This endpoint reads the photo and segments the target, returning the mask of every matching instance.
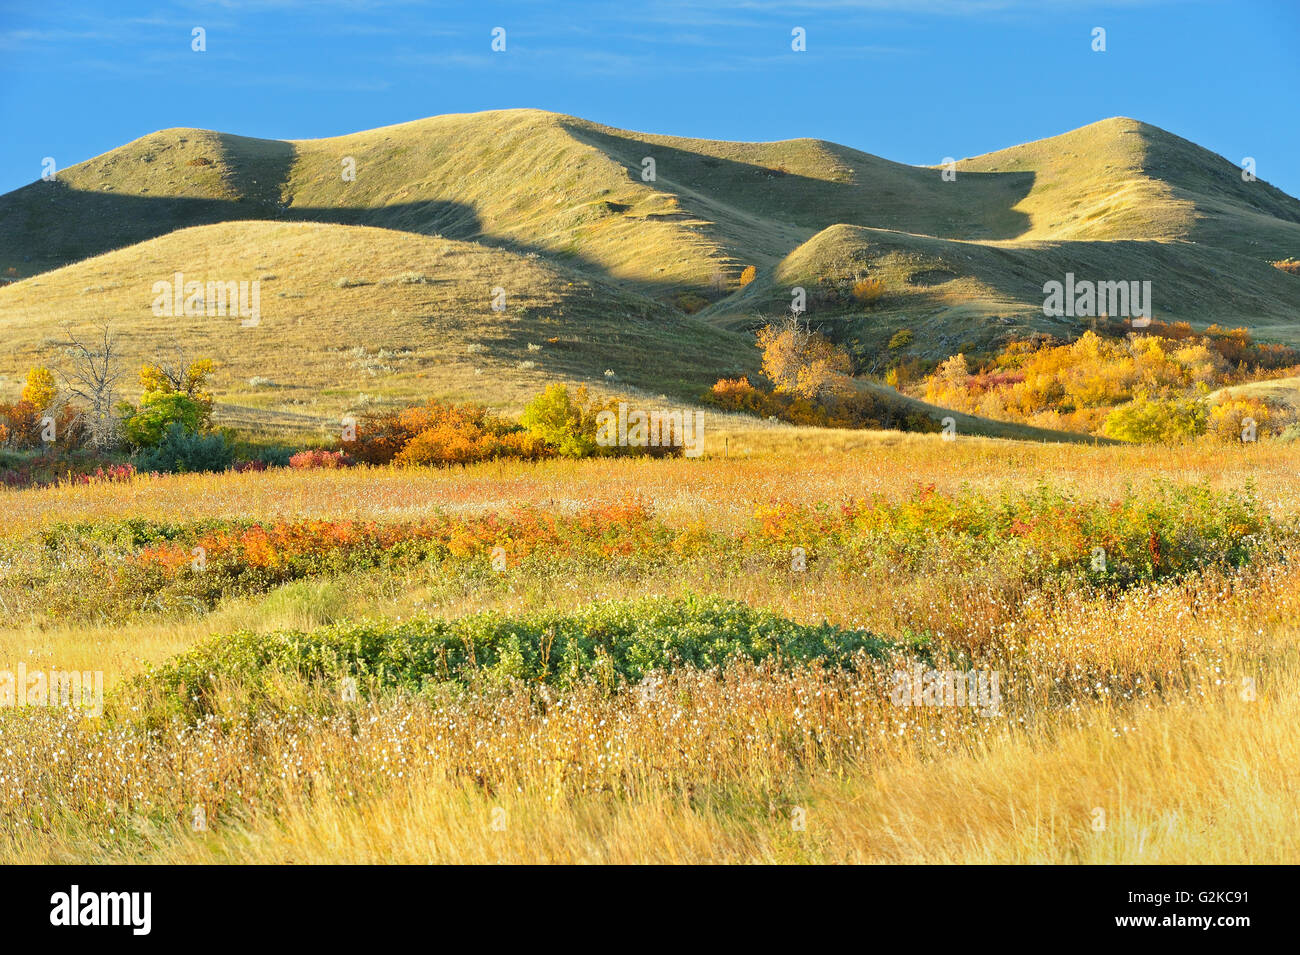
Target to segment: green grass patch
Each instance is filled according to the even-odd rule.
[[[564,689],[594,678],[610,689],[640,681],[654,671],[685,667],[714,669],[736,660],[850,666],[860,653],[881,659],[892,645],[869,632],[833,626],[800,624],[765,610],[715,597],[690,596],[683,599],[649,598],[597,603],[572,612],[548,611],[516,616],[490,612],[454,619],[420,619],[395,623],[346,624],[267,634],[241,632],[214,638],[125,684],[121,691],[130,706],[146,699],[151,717],[198,717],[224,708],[232,685],[238,685],[240,698],[259,708],[286,704],[287,689],[308,682],[339,698],[350,678],[361,696],[397,690],[419,693],[453,685],[520,680]]]

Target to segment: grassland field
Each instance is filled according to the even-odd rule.
[[[442,470],[381,468],[137,477],[125,482],[0,492],[0,661],[9,668],[103,671],[103,714],[24,706],[1,712],[0,817],[5,862],[589,862],[788,861],[1100,863],[1117,862],[1294,862],[1300,855],[1296,824],[1300,500],[1294,455],[1283,445],[1151,447],[1019,444],[993,439],[778,428],[713,434],[706,458],[486,464]],[[973,706],[898,703],[897,674],[918,668],[997,673],[1002,702],[993,716]],[[188,566],[192,543],[207,540],[207,567]],[[1097,573],[1095,546],[1109,553],[1108,572]],[[494,547],[509,555],[505,570],[493,569]]]
[[[1155,126],[1122,116],[942,167],[910,166],[818,139],[741,143],[632,132],[538,109],[446,115],[326,139],[277,141],[181,127],[155,132],[0,197],[0,861],[7,863],[1294,863],[1300,860],[1300,447],[1299,202],[1217,154]],[[702,457],[594,441],[596,408],[620,401],[696,417]],[[1044,284],[1074,278],[1150,285],[1149,315],[1047,314]],[[257,288],[256,320],[208,301],[181,311],[157,307],[157,283],[183,300],[186,279],[205,289]],[[98,359],[121,377],[88,385],[84,364]]]

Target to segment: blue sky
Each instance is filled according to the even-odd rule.
[[[176,3],[0,0],[0,192],[37,180],[46,155],[63,168],[160,128],[190,126],[275,139],[330,136],[442,113],[535,106],[640,131],[735,140],[822,137],[903,162],[933,164],[1048,136],[1113,115],[1127,115],[1165,128],[1236,161],[1254,156],[1260,177],[1300,196],[1300,2],[1070,2],[1066,0],[896,0],[710,3],[705,0],[635,0],[604,4],[580,2],[439,3],[266,0]],[[191,51],[192,28],[206,30],[206,53]],[[791,51],[791,30],[806,30],[807,52]],[[506,29],[506,51],[491,52],[491,30]],[[1093,27],[1106,29],[1106,52],[1091,50]]]

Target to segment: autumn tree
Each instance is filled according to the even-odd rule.
[[[210,359],[195,359],[178,343],[173,341],[168,352],[141,367],[139,375],[144,396],[180,394],[204,407],[204,425],[210,417],[214,399],[207,385],[214,368],[214,362]]]
[[[21,400],[30,403],[38,413],[50,410],[54,405],[58,396],[58,390],[53,373],[47,368],[40,365],[29,370],[21,395]]]
[[[821,399],[847,393],[853,364],[847,352],[801,322],[797,316],[791,316],[780,323],[764,325],[757,333],[758,346],[763,352],[762,369],[777,391],[810,400]]]
[[[141,367],[139,373],[142,394],[138,408],[125,401],[119,406],[125,435],[132,444],[141,447],[153,447],[162,442],[173,426],[178,425],[185,435],[200,434],[209,428],[214,400],[206,385],[215,364],[209,359],[192,359],[179,344],[173,343],[171,353]]]

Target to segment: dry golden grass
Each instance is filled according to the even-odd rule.
[[[1141,716],[1126,734],[1116,735],[1108,713],[1092,713],[1084,724],[1051,738],[1018,737],[993,743],[976,756],[954,755],[926,761],[906,760],[875,773],[865,767],[792,781],[781,804],[768,806],[762,786],[720,801],[659,792],[627,800],[556,800],[507,794],[495,798],[476,787],[414,781],[361,806],[338,798],[291,804],[280,818],[240,822],[207,836],[182,833],[148,848],[142,861],[153,863],[723,863],[807,862],[941,864],[1295,864],[1300,857],[1294,776],[1300,755],[1292,725],[1300,715],[1300,682],[1291,671],[1273,699],[1253,704],[1229,701],[1210,707],[1176,706]],[[16,854],[23,860],[47,861],[49,847],[36,845]],[[792,828],[795,806],[803,810],[804,830]],[[1093,832],[1096,809],[1104,811],[1105,830]],[[752,812],[735,813],[732,802],[749,802]]]
[[[124,626],[17,626],[0,632],[0,666],[102,669],[121,706],[139,705],[123,681],[212,633],[313,626],[349,618],[566,608],[632,593],[718,593],[803,621],[867,627],[886,634],[925,629],[1003,675],[1004,715],[990,719],[964,708],[897,708],[885,692],[893,661],[849,672],[733,665],[723,676],[676,671],[649,698],[590,685],[544,699],[534,687],[485,685],[465,694],[338,703],[329,688],[284,681],[285,700],[317,700],[319,710],[264,709],[245,719],[241,686],[232,684],[220,718],[149,738],[123,718],[102,722],[34,708],[0,714],[7,745],[0,749],[0,860],[7,862],[872,862],[1163,863],[1300,861],[1294,790],[1300,755],[1292,730],[1300,711],[1300,565],[1293,548],[1240,572],[1219,571],[1108,595],[1070,588],[1029,592],[1015,605],[973,576],[809,573],[795,581],[759,566],[602,570],[478,582],[369,572],[303,583],[260,597],[228,601],[204,617],[155,617]],[[521,502],[559,509],[639,495],[669,522],[738,528],[757,500],[835,501],[868,493],[905,494],[915,481],[996,492],[1038,480],[1102,499],[1147,480],[1202,480],[1226,489],[1251,481],[1279,518],[1299,515],[1293,456],[1283,446],[1069,447],[784,429],[725,432],[730,458],[489,464],[455,471],[356,470],[197,476],[0,494],[0,521],[19,532],[56,521],[135,516],[188,520],[211,516],[411,516],[433,508],[490,510]],[[196,805],[206,812],[206,830],[190,826]]]
[[[606,383],[604,370],[614,370],[620,385],[695,398],[715,381],[715,367],[742,373],[758,363],[749,337],[718,331],[639,296],[623,293],[534,257],[481,245],[384,229],[315,223],[231,222],[185,229],[0,288],[0,322],[10,347],[0,359],[0,393],[15,392],[31,365],[60,365],[65,321],[81,332],[104,321],[114,327],[127,368],[166,353],[174,340],[183,341],[189,354],[217,360],[212,389],[218,394],[217,423],[335,435],[343,413],[364,411],[371,402],[414,402],[434,394],[455,401],[474,400],[514,412],[556,378]],[[153,282],[172,281],[176,271],[193,281],[260,281],[260,325],[245,328],[239,316],[153,316]],[[505,311],[492,310],[492,289],[506,289]],[[705,353],[723,365],[705,369],[695,359]],[[122,397],[138,398],[135,381],[126,381]]]
[[[1160,480],[1236,489],[1252,482],[1266,507],[1277,513],[1300,513],[1300,491],[1294,447],[1266,442],[1239,445],[1127,446],[1052,445],[979,438],[944,441],[937,435],[779,427],[753,428],[734,417],[706,417],[703,458],[654,460],[635,458],[488,463],[444,470],[387,468],[311,471],[274,470],[259,474],[177,475],[138,479],[130,483],[65,486],[0,493],[0,522],[14,532],[59,522],[132,516],[174,521],[207,517],[369,519],[412,517],[435,509],[479,511],[517,503],[567,509],[634,498],[647,502],[663,520],[682,526],[702,519],[731,528],[750,516],[756,503],[780,500],[829,502],[872,494],[907,495],[920,483],[953,492],[968,484],[982,492],[1042,483],[1089,498],[1115,498],[1127,487]]]
[[[1300,856],[1294,788],[1300,753],[1291,728],[1300,711],[1299,582],[1295,568],[1251,578],[1188,618],[1184,594],[1132,595],[1119,605],[1063,603],[1009,636],[1002,663],[1007,712],[994,720],[957,708],[898,708],[881,689],[890,664],[855,674],[733,666],[722,677],[678,671],[647,697],[584,687],[542,702],[521,685],[433,702],[399,698],[346,706],[320,716],[277,714],[210,722],[152,740],[45,711],[8,724],[11,746],[0,763],[0,806],[44,822],[33,829],[12,826],[0,855],[6,862],[737,862],[1294,863]],[[1101,664],[1123,672],[1124,661],[1166,673],[1165,693],[1102,694],[1069,709],[1038,706],[1036,696],[1060,685],[1050,673]],[[189,825],[195,806],[204,806],[207,828],[197,833]],[[1242,692],[1244,674],[1256,679],[1253,697]],[[1035,650],[1032,632],[1052,635]]]

